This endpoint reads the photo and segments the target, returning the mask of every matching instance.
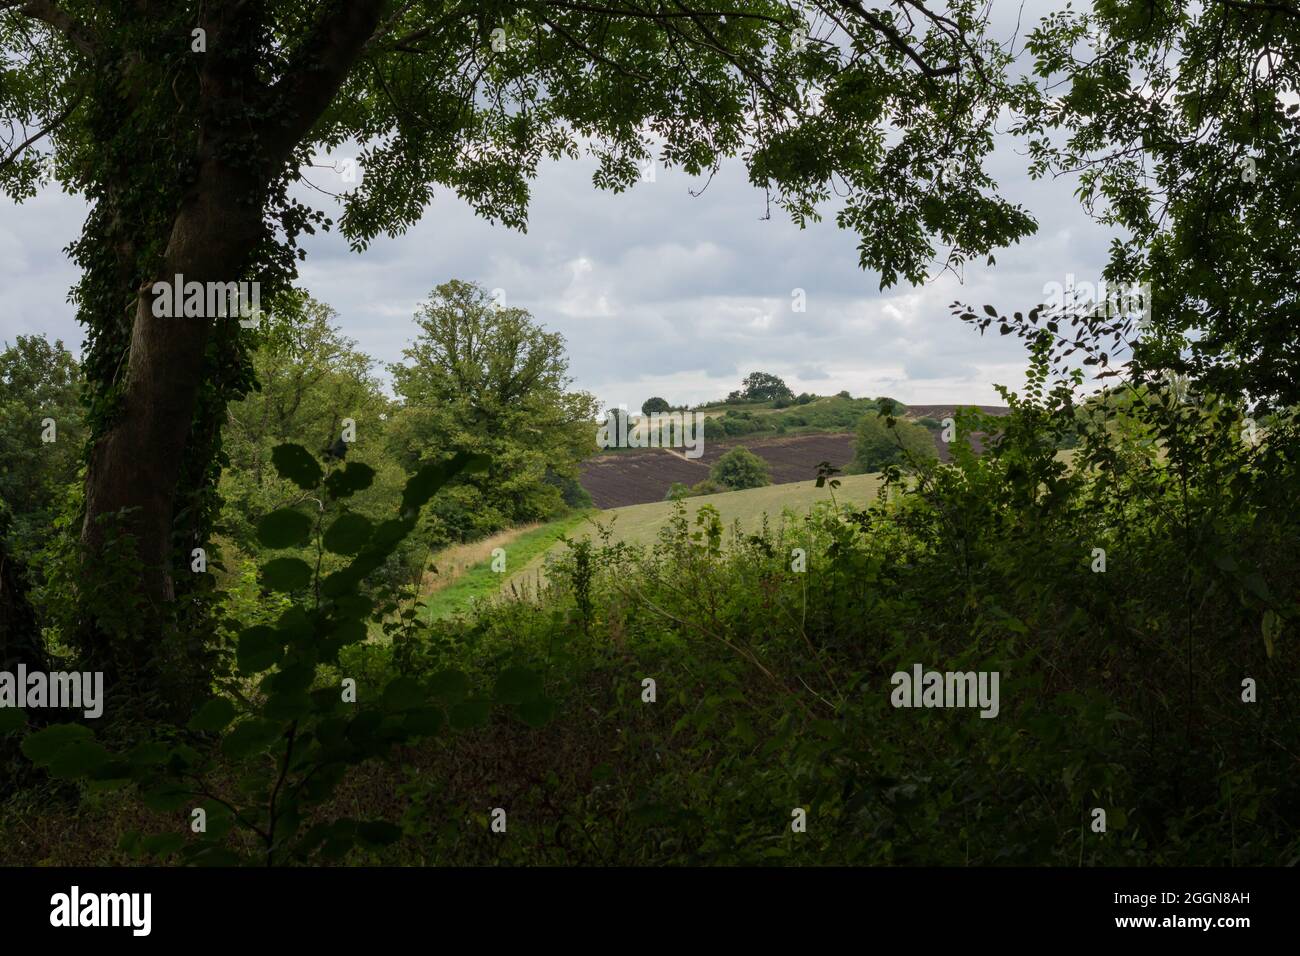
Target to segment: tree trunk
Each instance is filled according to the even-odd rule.
[[[178,547],[172,536],[179,481],[204,375],[213,322],[234,322],[238,318],[156,317],[151,282],[136,290],[135,314],[120,403],[114,416],[93,446],[86,478],[86,501],[82,540],[88,560],[100,561],[107,535],[119,531],[133,535],[141,572],[137,594],[120,596],[125,604],[134,600],[143,632],[135,636],[150,645],[168,637],[169,604],[175,599],[174,573],[190,573],[188,561],[179,569],[172,565]],[[248,174],[209,162],[200,172],[197,186],[175,217],[158,279],[170,283],[180,274],[183,282],[232,282],[240,279],[263,232],[259,204],[248,200],[258,195],[258,183]],[[108,671],[110,683],[138,661],[121,662],[108,634],[88,619],[88,633],[80,636],[90,661]],[[159,679],[158,669],[150,668],[152,682]],[[180,543],[184,556],[193,545]],[[167,688],[155,688],[168,697]],[[105,524],[105,516],[118,518]]]
[[[258,49],[265,40],[264,12],[255,4],[211,4],[200,19],[212,48],[200,59],[192,104],[178,112],[174,134],[182,143],[197,129],[192,180],[188,165],[176,176],[187,192],[177,207],[160,261],[136,261],[149,247],[123,232],[122,269],[145,281],[135,294],[134,316],[124,363],[96,369],[106,397],[112,397],[111,417],[98,423],[87,471],[85,514],[81,537],[87,561],[80,643],[84,658],[103,669],[109,686],[119,681],[172,700],[171,713],[182,713],[205,678],[202,656],[190,652],[207,635],[177,634],[177,574],[189,574],[189,549],[207,542],[177,539],[177,502],[209,477],[202,461],[218,425],[212,409],[200,401],[208,395],[205,379],[226,360],[224,335],[214,336],[212,322],[235,322],[237,318],[154,317],[152,282],[238,282],[257,266],[267,267],[267,247],[282,253],[288,245],[269,238],[262,216],[273,212],[273,184],[281,186],[297,145],[327,109],[378,23],[384,0],[333,0],[324,4],[278,80],[268,86],[240,48]],[[106,535],[115,527],[132,535],[142,568],[138,586],[105,599],[104,590],[127,590],[104,572]],[[127,219],[135,229],[153,209],[138,196],[161,185],[139,174],[129,148],[123,152],[125,195],[141,209]],[[120,114],[137,109],[130,81],[123,81],[104,104],[104,129],[117,130]],[[112,309],[98,302],[101,326],[118,321]],[[166,179],[174,167],[164,164],[155,171]],[[203,432],[195,434],[196,415],[202,414]],[[300,226],[279,224],[295,236]],[[269,266],[282,282],[281,264]],[[203,520],[183,522],[202,531]],[[176,680],[177,669],[195,680]],[[125,103],[117,100],[119,86],[125,90]]]

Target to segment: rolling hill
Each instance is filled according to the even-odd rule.
[[[854,432],[841,427],[782,435],[761,433],[704,442],[702,457],[688,460],[680,451],[659,448],[621,449],[589,458],[581,466],[580,481],[598,508],[614,508],[662,501],[676,481],[689,486],[708,478],[712,465],[730,449],[743,446],[767,462],[774,486],[813,479],[819,462],[826,461],[841,469],[854,458]],[[940,421],[955,414],[958,405],[908,405],[903,417],[911,419],[930,418]],[[933,435],[939,460],[948,460],[949,449],[937,431]],[[1004,415],[1009,410],[1003,406],[975,406],[993,415]],[[755,415],[774,414],[774,409],[749,408]],[[976,451],[982,450],[978,435],[972,437]],[[817,402],[804,408],[817,408]]]
[[[830,500],[830,489],[816,487],[815,479],[684,499],[688,520],[693,521],[700,507],[710,505],[718,509],[724,529],[729,530],[738,522],[742,531],[753,531],[759,527],[765,515],[773,523],[779,523],[786,508],[797,515],[806,514],[817,502]],[[585,523],[568,533],[572,538],[598,539],[598,529],[603,526],[611,529],[610,541],[644,545],[652,544],[673,514],[674,502],[660,501],[607,509],[588,516]],[[881,481],[879,474],[840,476],[841,487],[835,490],[835,498],[841,503],[866,504],[875,496]],[[537,555],[503,582],[503,590],[513,586],[517,591],[535,587],[544,578],[545,552]],[[545,553],[557,552],[567,546],[558,542]]]

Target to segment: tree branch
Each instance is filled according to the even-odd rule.
[[[270,100],[284,108],[283,120],[267,135],[267,156],[273,166],[281,163],[327,109],[369,40],[378,28],[384,0],[344,0],[331,4],[320,16],[288,71],[269,91]]]
[[[64,35],[75,47],[88,57],[94,58],[98,51],[98,43],[88,28],[78,20],[70,15],[51,0],[0,0],[0,10],[13,10],[31,19],[42,21]]]
[[[30,136],[22,143],[17,146],[6,156],[0,157],[0,170],[16,161],[24,150],[62,125],[72,113],[80,103],[84,95],[84,91],[78,93],[68,105],[53,119],[45,126]]]
[[[859,0],[838,0],[840,6],[851,12],[884,37],[889,44],[902,53],[916,65],[924,75],[932,79],[959,73],[961,68],[960,63],[950,63],[941,67],[931,66],[907,41],[894,25],[864,7]]]

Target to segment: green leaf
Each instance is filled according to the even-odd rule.
[[[145,852],[153,856],[161,858],[169,856],[179,850],[184,844],[184,837],[179,833],[171,832],[146,836],[139,842]]]
[[[285,642],[302,642],[311,640],[315,634],[315,630],[312,619],[302,607],[296,606],[291,606],[279,617],[276,623],[276,628],[284,637]]]
[[[223,847],[212,846],[203,848],[191,858],[190,862],[195,866],[208,867],[219,867],[228,868],[238,866],[244,862],[242,858],[234,852]]]
[[[25,756],[39,766],[48,766],[51,760],[65,747],[79,741],[88,741],[93,739],[93,733],[86,727],[80,724],[66,724],[57,724],[31,734],[23,739],[20,748]]]
[[[403,728],[407,734],[414,738],[433,736],[437,734],[442,728],[444,721],[442,711],[435,707],[425,707],[408,711],[403,717]]]
[[[543,688],[541,676],[531,669],[515,666],[506,669],[499,674],[496,684],[496,696],[499,701],[512,704],[519,704],[541,695]]]
[[[195,714],[188,723],[189,729],[197,731],[215,732],[224,729],[234,718],[236,714],[234,706],[229,700],[223,697],[216,697],[206,702]]]
[[[1272,658],[1275,652],[1275,642],[1282,630],[1282,621],[1273,610],[1269,609],[1264,612],[1261,624],[1262,635],[1265,642],[1267,657]]]
[[[350,619],[341,622],[330,632],[329,639],[335,641],[341,646],[361,642],[367,637],[367,629],[364,620]]]
[[[204,761],[203,756],[195,749],[185,744],[181,744],[174,747],[169,755],[169,768],[194,768],[200,766]]]
[[[531,727],[538,728],[545,725],[552,719],[558,708],[554,701],[538,697],[524,702],[518,705],[517,712],[520,718]]]
[[[382,702],[385,709],[399,711],[412,709],[418,707],[426,702],[426,692],[415,679],[405,676],[394,678],[386,687],[383,692]]]
[[[375,475],[374,468],[359,462],[349,462],[341,469],[333,472],[325,478],[325,488],[328,495],[333,498],[338,499],[349,497],[355,493],[371,486]]]
[[[287,443],[276,446],[272,452],[272,461],[276,470],[281,477],[294,483],[304,490],[314,490],[320,483],[323,476],[323,472],[318,462],[305,448],[297,444]]]
[[[373,529],[372,523],[366,517],[349,511],[339,516],[326,531],[323,538],[325,548],[334,553],[344,555],[356,555],[362,550],[371,536]]]
[[[383,714],[373,710],[366,710],[356,715],[350,723],[347,734],[349,740],[358,745],[365,745],[372,742],[375,734],[383,720]]]
[[[281,508],[266,515],[257,523],[257,540],[265,547],[275,549],[293,547],[304,543],[311,533],[312,521],[308,516],[291,508]]]
[[[271,719],[281,721],[287,721],[301,718],[310,712],[312,707],[312,699],[307,693],[300,691],[294,692],[282,692],[274,694],[268,699],[263,709],[264,714]]]
[[[24,709],[11,707],[2,707],[0,711],[0,734],[11,732],[24,726],[26,722],[26,715]]]
[[[345,596],[351,596],[357,589],[363,576],[360,570],[350,567],[328,574],[321,582],[321,591],[326,597],[339,598]]]
[[[112,756],[102,745],[92,739],[80,739],[71,742],[58,750],[46,765],[51,775],[57,778],[71,780],[87,776],[108,763]]]
[[[150,741],[138,744],[127,753],[127,762],[136,767],[148,767],[160,765],[166,761],[170,753],[169,749],[165,744]]]
[[[94,788],[100,790],[107,790],[116,789],[127,785],[133,780],[135,768],[127,761],[120,759],[114,759],[110,755],[110,759],[99,765],[87,775],[90,785]]]
[[[320,856],[327,860],[337,861],[342,859],[352,848],[355,842],[354,838],[350,837],[330,836],[320,849]]]
[[[751,747],[755,741],[755,734],[748,720],[743,715],[738,715],[734,718],[734,722],[731,734],[737,737],[745,747]]]
[[[138,858],[141,839],[140,831],[130,830],[122,833],[118,840],[117,849],[133,858]]]
[[[313,575],[312,568],[304,561],[299,558],[276,558],[265,564],[261,570],[262,582],[268,589],[283,592],[289,592],[306,588],[311,583]]]
[[[153,789],[142,791],[140,795],[140,800],[147,808],[160,812],[173,812],[182,808],[191,799],[191,793],[185,788],[173,783],[167,783]]]
[[[246,630],[241,634],[237,647],[237,663],[240,671],[247,676],[264,671],[279,663],[283,655],[284,647],[284,640],[282,635],[274,629],[265,625],[257,625]]]
[[[489,470],[491,462],[490,456],[483,454],[470,454],[466,460],[463,469],[463,473],[468,474],[474,474],[485,473]]]
[[[369,617],[375,607],[374,601],[367,597],[356,595],[348,595],[335,600],[335,616],[341,620],[348,621],[362,621]]]
[[[309,662],[297,661],[286,666],[278,673],[270,677],[267,683],[270,690],[275,693],[299,693],[308,690],[314,682],[316,674],[316,667]]]
[[[428,682],[428,690],[431,695],[448,703],[456,703],[465,698],[470,690],[470,681],[462,671],[449,669],[441,671],[433,675]]]
[[[468,468],[481,472],[486,466],[485,456],[472,454],[462,451],[445,461],[426,465],[408,480],[403,492],[402,515],[409,515],[419,511],[444,484]]]
[[[1262,601],[1267,602],[1272,602],[1272,595],[1266,581],[1260,573],[1256,572],[1252,572],[1242,577],[1242,581],[1250,591]]]
[[[359,840],[372,846],[387,846],[400,839],[402,832],[400,827],[386,821],[368,821],[357,823],[356,834]]]
[[[465,700],[451,708],[450,719],[451,726],[457,729],[466,729],[486,725],[490,712],[490,702],[486,700]]]
[[[384,555],[391,553],[402,540],[414,530],[415,524],[414,519],[390,519],[379,524],[374,530],[371,543],[371,550]]]
[[[671,819],[671,813],[668,807],[659,803],[647,803],[632,808],[631,815],[633,820],[644,825],[651,826],[666,823]]]
[[[230,757],[238,759],[263,750],[281,736],[281,725],[277,722],[257,718],[243,721],[232,730],[222,742],[222,750]]]

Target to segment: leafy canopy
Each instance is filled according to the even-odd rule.
[[[401,233],[420,218],[437,185],[450,188],[490,220],[523,228],[532,181],[542,160],[590,153],[599,161],[594,184],[619,191],[632,186],[649,160],[707,174],[726,156],[743,156],[753,182],[801,223],[819,217],[837,189],[836,221],[859,234],[861,265],[881,272],[882,284],[923,279],[938,242],[950,247],[949,263],[986,253],[1033,231],[1027,214],[997,197],[979,162],[992,146],[992,120],[1012,92],[1002,75],[1008,57],[984,32],[986,12],[972,0],[909,4],[906,12],[830,3],[796,9],[775,0],[718,5],[618,3],[351,0],[306,6],[289,0],[215,8],[197,2],[114,4],[77,0],[28,4],[0,1],[0,52],[10,69],[0,76],[0,115],[10,128],[0,151],[0,190],[19,199],[30,197],[48,175],[105,207],[131,208],[134,228],[165,227],[207,158],[231,159],[242,149],[260,203],[282,233],[267,232],[259,259],[266,268],[291,269],[296,235],[330,223],[285,194],[319,152],[355,146],[363,176],[344,197],[340,226],[356,248],[365,248],[379,233]],[[156,236],[134,250],[145,257],[158,252]],[[205,30],[204,52],[194,50],[195,28]]]
[[[524,309],[499,306],[482,287],[454,279],[437,287],[416,314],[417,338],[403,353],[404,361],[391,366],[394,387],[403,404],[391,425],[390,450],[409,471],[458,447],[489,455],[497,465],[491,480],[477,479],[453,487],[434,505],[443,533],[452,539],[495,531],[508,524],[548,518],[563,509],[564,485],[576,479],[578,461],[595,450],[596,399],[584,392],[571,390],[563,337],[540,327]]]
[[[1300,403],[1300,368],[1294,265],[1300,253],[1300,195],[1293,185],[1300,176],[1300,12],[1293,3],[1247,3],[1213,0],[1190,12],[1180,3],[1097,3],[1089,13],[1073,10],[1050,15],[1027,36],[1035,75],[1021,84],[1016,131],[1030,139],[1031,175],[1079,174],[1078,196],[1095,218],[1119,231],[1105,276],[1113,286],[1149,281],[1151,324],[1133,347],[1137,377],[1147,370],[1188,376],[1205,390],[1230,396],[1244,393],[1267,410]]]
[[[864,415],[857,426],[853,470],[859,472],[874,472],[882,470],[888,466],[934,459],[937,455],[932,435],[924,427],[906,420],[893,418],[883,411]]]

